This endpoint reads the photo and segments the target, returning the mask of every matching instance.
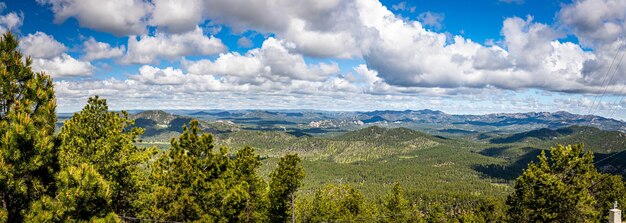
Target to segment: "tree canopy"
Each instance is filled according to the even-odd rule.
[[[52,79],[46,74],[33,72],[31,68],[32,62],[30,58],[24,58],[18,48],[17,38],[11,32],[7,32],[0,38],[0,193],[1,205],[0,218],[10,222],[22,222],[24,212],[33,201],[49,193],[53,180],[53,174],[57,168],[55,151],[54,134],[56,118],[56,103]]]
[[[514,184],[514,192],[508,197],[507,202],[509,206],[509,216],[512,221],[519,222],[599,222],[606,218],[606,210],[611,209],[610,202],[615,201],[624,202],[624,184],[621,177],[598,173],[593,162],[593,154],[589,152],[583,152],[583,145],[564,146],[560,145],[551,149],[549,156],[542,152],[537,163],[531,163],[517,179]]]

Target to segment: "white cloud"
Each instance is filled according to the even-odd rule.
[[[108,32],[118,36],[132,35],[137,34],[142,34],[146,33],[147,18],[153,7],[149,2],[142,0],[109,0],[105,1],[97,0],[36,0],[41,4],[46,5],[50,5],[55,17],[55,23],[61,23],[72,17],[77,19],[80,26],[89,28],[100,31]]]
[[[205,74],[221,76],[226,78],[235,79],[239,82],[244,83],[262,84],[267,81],[282,82],[287,82],[291,80],[302,80],[319,81],[326,80],[330,74],[338,74],[339,70],[337,63],[320,63],[316,65],[310,65],[306,63],[302,55],[290,53],[288,49],[288,43],[269,37],[263,44],[261,48],[252,49],[244,55],[234,52],[220,55],[216,60],[202,60],[194,62],[187,61],[182,64],[189,73],[198,74]]]
[[[20,40],[20,47],[23,51],[26,56],[30,56],[36,58],[50,59],[54,57],[57,57],[67,50],[67,47],[63,44],[54,39],[54,37],[46,34],[42,32],[36,32],[36,33],[28,35]]]
[[[561,36],[560,34],[544,24],[537,23],[533,23],[533,18],[529,16],[526,20],[516,17],[506,19],[503,24],[502,33],[504,35],[506,44],[509,52],[512,56],[517,66],[532,70],[543,62],[540,57],[546,57],[553,49],[551,42]]]
[[[509,53],[505,50],[500,47],[496,46],[492,46],[488,48],[487,47],[478,49],[475,54],[473,58],[473,65],[475,69],[480,70],[502,70],[513,67],[513,63],[508,58]]]
[[[35,72],[45,72],[53,77],[63,77],[88,76],[92,74],[93,70],[93,66],[88,62],[78,60],[65,53],[68,47],[54,39],[54,37],[42,32],[37,32],[34,34],[30,34],[20,40],[20,47],[23,51],[24,55],[32,57],[33,62],[32,67]]]
[[[426,12],[420,13],[418,16],[419,21],[425,26],[429,26],[434,28],[438,30],[442,28],[442,23],[445,17],[444,14],[440,13],[436,13],[428,11]]]
[[[130,36],[128,42],[128,49],[127,54],[120,60],[124,63],[148,64],[158,62],[159,58],[163,58],[171,60],[179,59],[180,57],[194,55],[209,55],[216,54],[227,51],[227,47],[223,44],[221,40],[212,36],[205,36],[201,28],[196,27],[196,29],[187,33],[177,34],[158,33],[154,36]]]
[[[404,88],[478,88],[495,87],[505,89],[517,89],[538,88],[552,91],[573,92],[597,92],[601,88],[587,82],[582,72],[584,62],[596,57],[593,53],[584,51],[576,44],[557,41],[561,34],[545,24],[534,23],[530,17],[526,20],[518,18],[505,19],[502,33],[505,39],[503,48],[496,46],[487,47],[459,36],[454,37],[452,41],[444,34],[425,30],[420,22],[407,22],[394,16],[379,3],[367,1],[358,1],[362,23],[378,31],[363,51],[363,57],[369,69],[377,71],[379,77],[389,85]],[[617,93],[620,84],[616,84],[610,91]]]
[[[4,33],[8,30],[15,30],[19,28],[23,23],[24,16],[22,12],[19,14],[15,12],[11,12],[4,15],[0,15],[0,33]],[[6,6],[5,4],[3,8]]]
[[[378,76],[378,72],[368,69],[366,65],[365,64],[361,64],[356,67],[354,67],[355,72],[357,72],[361,78],[362,82],[366,83],[366,84],[370,85],[380,80],[380,78]]]
[[[285,39],[295,43],[297,51],[311,56],[320,57],[352,58],[360,55],[358,42],[348,30],[330,32],[324,31],[307,30],[305,21],[297,19],[293,19],[290,24],[288,29],[283,34]]]
[[[86,22],[90,20],[74,10],[93,1],[59,0],[39,0],[51,4],[57,17],[63,19],[75,16],[83,26],[115,33],[143,33],[144,35],[129,38],[126,55],[119,60],[125,63],[151,64],[163,59],[177,60],[190,55],[209,55],[222,53],[214,60],[183,61],[183,69],[149,67],[130,77],[133,84],[154,85],[169,88],[176,84],[200,88],[204,82],[208,83],[206,90],[225,89],[243,89],[254,92],[301,94],[338,94],[343,91],[362,91],[369,94],[412,95],[418,94],[439,96],[467,94],[476,91],[538,89],[562,92],[600,92],[603,88],[600,80],[615,51],[624,45],[623,40],[616,40],[616,36],[624,36],[624,9],[622,0],[576,0],[572,3],[563,5],[556,25],[536,23],[531,17],[504,19],[502,31],[503,40],[482,44],[461,36],[453,36],[433,31],[440,29],[444,15],[428,12],[423,13],[415,21],[397,16],[377,0],[304,0],[295,4],[289,0],[194,0],[190,5],[171,0],[153,0],[154,8],[146,1],[126,0],[127,6],[143,16],[126,16],[124,10],[110,11],[111,16],[129,22],[119,23],[113,22],[110,27]],[[198,25],[208,19],[216,27],[227,26],[236,33],[251,30],[270,37],[261,46],[246,53],[228,52],[219,39],[206,36]],[[365,64],[353,68],[358,78],[339,73],[338,65],[334,63],[306,64],[307,56],[315,59],[344,58],[363,59]],[[618,93],[626,81],[625,77],[617,77],[609,87],[609,93]],[[571,33],[575,34],[583,45],[593,47],[584,51],[580,44],[565,42],[559,39]],[[415,10],[404,2],[390,7],[394,10]],[[145,25],[156,26],[156,34],[145,36]],[[193,85],[189,78],[207,78]],[[522,3],[522,0],[501,0],[507,3]],[[98,21],[107,21],[105,17],[97,14]],[[240,42],[242,46],[249,45],[243,37]],[[56,7],[66,5],[68,9]]]
[[[564,5],[558,14],[559,21],[564,24],[568,28],[572,29],[583,45],[590,46],[600,46],[612,43],[620,38],[623,39],[626,34],[626,1],[620,0],[575,0],[572,4]]]
[[[183,1],[177,0],[153,0],[154,8],[150,22],[151,25],[168,28],[166,29],[170,32],[177,33],[194,30],[194,28],[204,20],[203,15],[203,10],[204,6],[202,0],[187,0]]]
[[[289,0],[266,1],[248,0],[193,0],[193,2],[182,5],[176,1],[168,0],[157,0],[155,4],[155,9],[152,15],[151,24],[168,29],[177,33],[190,30],[207,19],[211,20],[214,24],[226,24],[236,32],[242,32],[248,30],[253,30],[263,33],[274,33],[280,38],[285,39],[298,45],[296,50],[310,56],[350,58],[359,56],[357,41],[347,30],[352,28],[355,24],[349,24],[355,21],[356,15],[353,9],[355,3],[351,1],[329,0],[310,0],[300,1],[296,4]]]
[[[45,72],[53,77],[65,77],[84,76],[88,76],[92,74],[93,70],[93,66],[88,62],[80,61],[75,59],[67,54],[63,53],[62,55],[49,59],[37,58],[33,59],[32,67],[34,71],[40,72]]]
[[[136,80],[142,83],[148,84],[161,85],[179,85],[185,83],[185,75],[181,70],[172,68],[173,67],[168,67],[165,69],[160,69],[152,66],[144,65],[139,70],[139,75],[133,75],[128,77],[131,79]]]
[[[83,50],[84,52],[83,59],[89,61],[102,59],[115,58],[122,56],[124,54],[125,48],[123,45],[118,47],[111,47],[111,45],[107,43],[97,41],[92,37],[83,42]]]

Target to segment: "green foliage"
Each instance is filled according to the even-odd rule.
[[[389,129],[378,127],[371,127],[364,129],[348,133],[332,138],[310,137],[296,137],[285,132],[251,131],[239,131],[222,135],[218,139],[219,144],[226,145],[232,148],[239,148],[245,145],[250,145],[256,148],[260,148],[260,155],[276,157],[296,152],[305,159],[310,160],[326,160],[341,163],[351,163],[374,160],[394,155],[405,154],[420,150],[431,148],[439,144],[434,138],[423,133],[404,128]]]
[[[404,190],[397,182],[392,189],[382,202],[382,206],[381,213],[384,217],[382,222],[413,222],[417,219],[411,219],[412,215],[411,213],[410,204],[405,195]]]
[[[23,210],[27,209],[31,202],[46,194],[53,180],[53,174],[56,168],[53,136],[56,119],[56,102],[54,94],[52,79],[48,75],[41,73],[34,73],[31,69],[31,58],[23,58],[21,52],[17,49],[18,42],[15,36],[7,31],[0,40],[0,200],[0,220],[5,220],[9,222],[20,222],[23,218]]]
[[[505,210],[506,208],[504,202],[498,199],[494,198],[485,198],[478,206],[476,210],[477,214],[486,222],[505,222],[506,218],[507,218]]]
[[[449,220],[446,211],[442,205],[443,204],[441,204],[437,202],[430,205],[429,206],[427,211],[426,220],[427,223],[444,223],[449,222]]]
[[[290,154],[281,158],[276,169],[274,169],[270,175],[271,178],[270,185],[269,199],[270,203],[269,216],[271,222],[285,222],[292,217],[290,217],[290,202],[293,202],[292,198],[297,189],[302,185],[302,180],[304,177],[304,169],[300,164],[301,160],[297,154]]]
[[[608,182],[603,180],[607,176],[597,172],[593,163],[593,156],[591,152],[583,153],[583,145],[567,146],[558,145],[550,151],[550,159],[542,152],[537,163],[531,163],[514,184],[515,191],[507,198],[507,203],[510,207],[509,214],[512,221],[521,222],[599,222],[603,218],[611,199],[623,200],[624,192],[620,177],[610,177]]]
[[[259,159],[252,148],[247,147],[239,151],[233,160],[229,155],[227,149],[223,147],[219,151],[215,151],[212,134],[201,133],[197,120],[193,120],[178,138],[171,141],[171,148],[152,165],[151,180],[154,184],[151,187],[151,192],[142,196],[144,208],[143,216],[157,220],[215,222],[252,222],[261,221],[266,218],[263,212],[265,204],[264,195],[265,184],[260,177],[256,175],[255,170],[260,164]]]
[[[39,200],[34,202],[26,218],[26,222],[95,222],[99,221],[104,222],[121,222],[111,208],[111,193],[110,184],[96,171],[94,167],[87,164],[82,164],[78,166],[71,166],[61,171],[57,176],[57,195],[53,198],[46,196]]]
[[[136,147],[133,143],[143,130],[135,128],[129,130],[128,127],[133,125],[133,120],[129,119],[126,112],[120,113],[109,111],[105,100],[97,97],[89,98],[87,105],[81,111],[74,114],[70,120],[66,121],[58,136],[60,141],[59,152],[59,162],[63,168],[87,163],[93,166],[111,186],[111,199],[115,201],[111,204],[114,211],[122,216],[137,213],[132,204],[138,197],[143,182],[147,180],[142,167],[155,152],[153,148]]]
[[[261,165],[260,159],[252,147],[247,146],[236,152],[234,170],[235,178],[234,180],[242,185],[248,195],[243,208],[243,210],[238,217],[239,221],[244,222],[259,222],[266,221],[267,215],[266,213],[268,204],[267,193],[266,189],[267,185],[266,183],[256,172]]]
[[[339,185],[329,184],[316,192],[312,201],[311,206],[307,211],[305,222],[335,222],[350,221],[363,220],[367,219],[371,220],[372,215],[371,210],[369,210],[362,194],[357,190],[347,185]]]

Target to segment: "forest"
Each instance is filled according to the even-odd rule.
[[[229,143],[222,143],[211,133],[203,132],[197,119],[185,123],[181,134],[172,138],[166,150],[142,144],[140,138],[144,130],[136,127],[128,112],[109,111],[106,100],[97,96],[91,97],[81,111],[74,114],[57,130],[56,100],[52,78],[46,73],[36,73],[31,70],[31,59],[23,56],[18,48],[18,39],[8,31],[0,41],[0,193],[1,199],[0,222],[356,222],[606,222],[608,211],[616,201],[620,206],[626,205],[626,185],[621,175],[600,171],[596,167],[593,153],[580,144],[567,142],[538,152],[533,162],[520,168],[518,175],[502,190],[489,189],[480,194],[471,195],[453,190],[465,187],[484,187],[484,181],[466,181],[469,186],[457,181],[453,187],[441,191],[415,190],[413,185],[436,185],[438,177],[399,180],[390,176],[387,184],[368,191],[370,184],[318,181],[318,187],[307,187],[307,168],[328,172],[348,171],[342,163],[357,163],[396,154],[388,154],[389,148],[406,149],[403,153],[426,148],[436,149],[448,141],[403,130],[390,131],[372,128],[357,134],[344,134],[340,140],[365,143],[347,143],[335,141],[312,141],[316,145],[326,145],[322,151],[310,151],[296,148],[272,158],[264,158],[257,153],[264,144],[244,145],[237,142],[247,136],[231,136]],[[368,141],[358,137],[372,137],[387,133],[396,136],[409,135],[411,144],[394,142]],[[378,153],[362,154],[357,150],[365,146],[377,148]],[[323,153],[338,147],[346,147],[345,153]],[[330,158],[337,162],[331,164],[309,161]],[[432,168],[445,167],[452,163],[438,161]],[[386,162],[390,165],[403,165],[402,161]],[[466,176],[460,170],[453,178]],[[381,176],[397,174],[387,170]],[[454,147],[464,147],[462,143],[455,142]],[[484,172],[498,172],[492,168]]]

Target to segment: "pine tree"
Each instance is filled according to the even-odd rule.
[[[234,165],[238,165],[229,157],[227,149],[223,147],[215,151],[212,134],[201,133],[198,121],[193,119],[190,123],[188,128],[185,126],[182,134],[176,139],[172,139],[170,149],[157,160],[152,166],[151,180],[153,183],[151,193],[142,196],[146,206],[143,217],[171,221],[230,222],[237,222],[246,208],[247,202],[253,200],[248,192],[251,186],[247,181],[237,181],[235,177]],[[248,173],[248,179],[254,178],[249,175],[257,165],[253,163],[246,167],[241,167],[239,171],[241,178],[245,178],[244,173]]]
[[[291,217],[291,205],[293,201],[292,199],[296,191],[302,184],[302,180],[304,177],[304,169],[300,164],[301,160],[297,154],[288,154],[281,158],[276,169],[274,169],[270,175],[271,180],[270,183],[270,188],[269,197],[270,203],[269,216],[271,222],[287,222]]]
[[[250,197],[245,202],[244,210],[238,218],[239,222],[262,222],[267,220],[266,210],[268,205],[267,194],[266,188],[267,184],[256,172],[261,165],[259,156],[255,154],[253,147],[246,146],[238,151],[235,158],[235,181],[245,186],[246,191]]]
[[[382,208],[383,222],[410,222],[411,213],[409,201],[406,199],[403,188],[401,187],[399,183],[396,183],[390,192],[385,198],[382,203]]]
[[[34,202],[26,218],[26,222],[87,222],[120,222],[120,220],[111,208],[111,188],[109,183],[97,172],[93,166],[84,163],[78,166],[71,166],[63,169],[57,176],[57,186],[58,190],[56,196],[53,198],[46,196],[39,200]]]
[[[508,197],[509,213],[512,222],[600,222],[612,199],[618,199],[623,201],[623,184],[620,176],[608,181],[604,181],[606,175],[598,173],[593,163],[593,156],[591,152],[583,153],[583,145],[567,146],[559,145],[551,150],[549,159],[544,152],[540,155],[538,163],[531,163],[521,176],[516,179],[514,186],[515,192]]]
[[[307,217],[307,221],[312,222],[336,222],[366,220],[372,221],[371,215],[365,202],[363,195],[357,190],[347,185],[336,185],[330,184],[316,191]]]
[[[426,218],[426,222],[431,223],[444,223],[449,222],[446,212],[444,208],[441,203],[436,202],[431,204],[428,208]]]
[[[485,198],[479,205],[477,209],[478,215],[487,222],[504,222],[506,218],[506,210],[504,202],[502,200],[494,198]]]
[[[131,204],[137,199],[143,183],[147,180],[141,165],[146,165],[149,158],[155,153],[155,149],[138,147],[133,144],[141,133],[142,129],[130,128],[134,123],[128,116],[127,112],[116,112],[108,111],[107,101],[96,96],[89,99],[87,105],[79,112],[73,115],[71,119],[65,122],[58,136],[60,141],[59,152],[59,162],[62,168],[77,166],[86,163],[93,166],[96,170],[110,185],[112,204],[112,209],[119,215],[133,215],[136,211]]]
[[[0,40],[0,195],[0,220],[5,220],[9,222],[21,222],[23,218],[23,210],[27,209],[32,202],[46,194],[53,181],[53,175],[56,169],[55,158],[54,133],[56,118],[56,102],[52,79],[44,73],[34,73],[31,69],[32,59],[24,58],[18,48],[18,42],[15,36],[7,31]]]

